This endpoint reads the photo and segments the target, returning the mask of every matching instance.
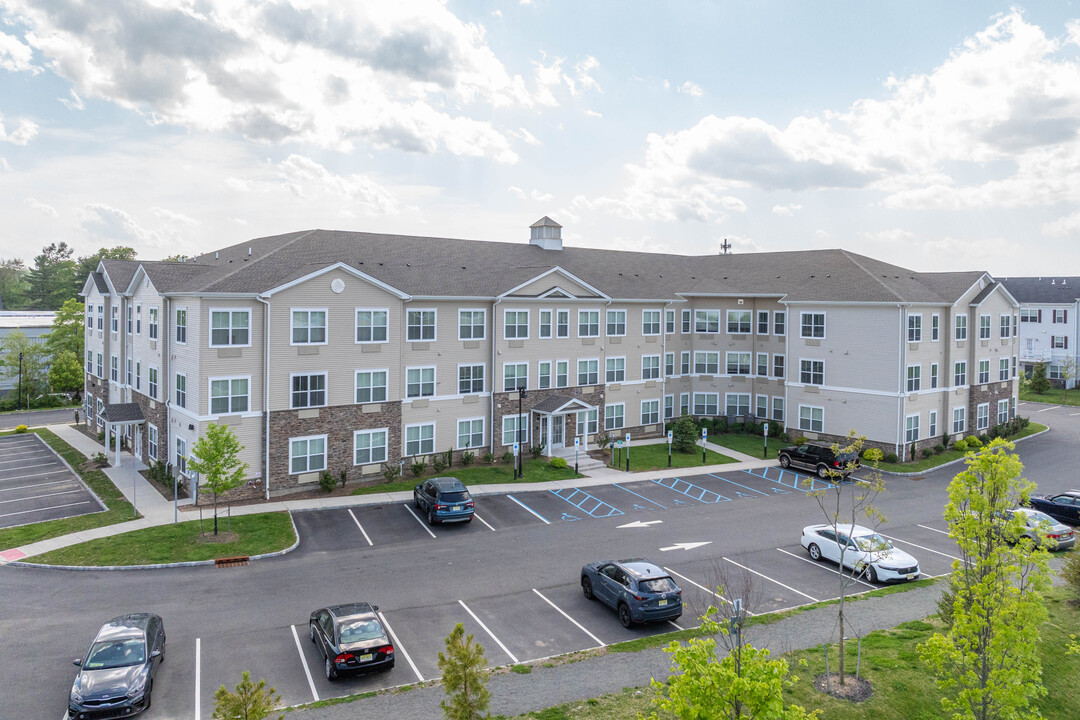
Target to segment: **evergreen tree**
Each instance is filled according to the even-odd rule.
[[[450,700],[440,702],[447,720],[477,720],[490,717],[487,711],[491,695],[486,686],[487,674],[483,647],[475,642],[471,634],[465,637],[463,624],[458,623],[445,642],[447,652],[438,654],[438,665],[442,675],[442,685]]]
[[[0,300],[5,310],[17,310],[26,308],[29,285],[27,277],[28,271],[22,259],[0,259]]]
[[[1047,371],[1045,363],[1039,362],[1034,367],[1030,381],[1029,386],[1032,391],[1037,394],[1045,394],[1051,389],[1051,383],[1047,376]]]
[[[243,670],[241,682],[236,686],[235,692],[229,692],[223,684],[214,694],[215,709],[211,717],[215,720],[263,720],[280,706],[281,700],[274,687],[267,688],[265,679],[261,679],[257,684],[251,682],[249,672]],[[283,720],[284,715],[279,715],[278,720]]]
[[[33,310],[58,310],[64,302],[75,297],[81,283],[84,279],[77,279],[75,274],[76,264],[72,259],[73,250],[64,242],[50,244],[43,249],[42,253],[35,257],[33,268],[29,271],[29,302]]]
[[[672,427],[672,447],[673,451],[685,453],[692,453],[696,451],[696,445],[699,435],[697,426],[690,416],[684,415],[675,421]]]

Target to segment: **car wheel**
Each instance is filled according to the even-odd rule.
[[[429,525],[435,525],[435,520],[434,511],[430,508],[427,512],[427,520]]]
[[[583,593],[586,598],[590,600],[594,599],[594,595],[591,580],[587,577],[582,577],[581,581],[581,585]]]
[[[817,476],[822,479],[829,479],[829,471],[826,465],[820,463],[817,467]]]
[[[867,565],[866,570],[867,579],[871,583],[878,583],[878,578],[876,570],[872,565]]]
[[[620,603],[618,610],[619,619],[624,628],[630,628],[632,625],[632,617],[628,606],[624,603]]]
[[[328,680],[336,680],[338,676],[337,671],[329,657],[326,657],[325,662],[325,675]]]
[[[785,455],[781,455],[779,461],[782,468],[786,469],[790,467],[791,463],[789,456]]]
[[[819,547],[814,543],[812,543],[807,547],[808,553],[813,560],[818,561],[821,559],[821,552]]]

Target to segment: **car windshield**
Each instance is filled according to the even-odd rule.
[[[652,579],[644,580],[639,582],[639,588],[641,592],[656,593],[665,593],[678,591],[678,588],[670,577],[661,577]]]
[[[859,536],[854,538],[856,546],[861,550],[867,552],[877,552],[886,551],[892,549],[892,545],[879,535],[874,534]]]
[[[344,644],[360,642],[382,638],[383,634],[382,629],[376,621],[372,620],[357,620],[347,622],[342,625],[340,633],[340,642]]]
[[[105,669],[122,667],[142,664],[145,660],[145,646],[142,638],[128,638],[94,643],[82,668],[90,670]]]
[[[467,491],[457,491],[447,492],[443,491],[440,496],[440,499],[445,502],[461,502],[469,499],[469,495]]]

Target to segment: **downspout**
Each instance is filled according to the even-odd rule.
[[[906,334],[906,318],[903,304],[898,304],[900,338],[900,353],[899,374],[898,433],[896,437],[896,454],[903,461],[905,460],[906,444],[906,439],[901,442],[905,429],[906,375],[906,355],[907,351]]]
[[[270,411],[269,407],[270,363],[270,302],[257,294],[256,299],[265,306],[264,315],[264,374],[263,378],[264,394],[265,437],[264,442],[264,473],[265,499],[268,503],[270,499],[269,485],[270,481]]]
[[[495,415],[494,411],[495,407],[495,402],[496,352],[495,323],[496,307],[501,303],[502,297],[495,300],[491,307],[491,327],[490,339],[492,347],[492,362],[490,376],[491,381],[490,406],[491,431],[489,441],[489,450],[494,456],[495,450],[495,435],[496,429],[494,423]],[[516,421],[520,424],[520,418]]]
[[[669,301],[664,307],[662,321],[662,349],[661,358],[663,370],[661,372],[661,407],[663,408],[666,398],[667,381],[666,368],[666,341],[667,333],[666,329],[667,325],[666,321],[667,313],[674,301]],[[675,419],[675,399],[673,395],[672,406],[672,416],[671,420],[673,423]],[[662,418],[665,426],[667,418]],[[673,359],[673,370],[674,368],[674,357]]]

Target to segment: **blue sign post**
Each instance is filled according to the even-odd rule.
[[[706,450],[707,432],[707,428],[703,427],[701,431],[702,445],[702,460],[703,466],[706,462]]]
[[[669,430],[667,433],[668,455],[668,468],[671,468],[672,464],[672,451],[673,431]]]
[[[578,473],[578,454],[580,446],[580,437],[575,437],[574,441],[575,451],[575,475],[579,474]]]
[[[631,437],[630,433],[626,433],[625,437],[626,447],[626,471],[629,472],[630,470],[630,441]]]

